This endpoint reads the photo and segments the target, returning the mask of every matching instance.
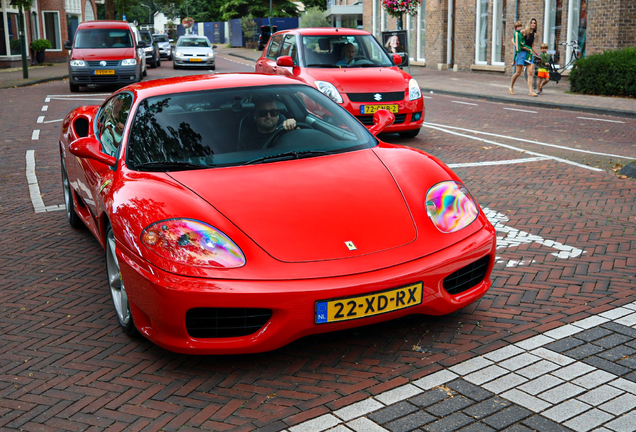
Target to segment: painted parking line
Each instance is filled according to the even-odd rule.
[[[36,130],[33,130],[31,139],[34,140],[39,140],[40,130],[38,129],[34,129]]]
[[[622,121],[611,120],[605,119],[593,118],[581,117],[577,117],[578,119],[591,120],[596,121],[600,121],[616,123],[620,123],[624,124],[626,122]]]
[[[76,98],[70,99],[72,98],[53,97],[49,97],[47,101],[48,102],[50,102],[50,100],[63,100],[82,101],[98,101],[102,102],[106,99],[104,98]]]
[[[471,103],[459,101],[452,101],[450,102],[455,103],[469,105],[477,106],[479,105],[475,103]]]
[[[463,163],[447,164],[449,168],[472,167],[502,165],[525,163],[541,161],[550,159],[546,157],[535,157],[533,158],[524,158],[509,160],[489,161],[470,163]]]
[[[429,125],[454,130],[473,133],[474,134],[489,136],[522,142],[532,143],[536,145],[549,147],[581,153],[627,159],[636,159],[636,156],[629,156],[612,154],[592,151],[585,150],[538,141],[535,141],[516,137],[475,130],[452,126],[436,124],[437,123],[424,122],[424,126]]]
[[[28,150],[26,153],[26,170],[25,172],[29,189],[30,196],[35,213],[40,213],[52,211],[65,210],[64,205],[45,206],[40,190],[36,174],[36,168],[34,150]]]
[[[585,169],[600,172],[605,171],[602,169],[581,164],[564,159],[535,152],[530,151],[517,147],[481,138],[464,134],[447,129],[443,127],[434,126],[429,123],[424,123],[423,126],[432,129],[478,141],[495,145],[517,151],[527,154],[545,158],[575,166]]]
[[[64,120],[62,119],[55,119],[53,120],[43,121],[44,124],[56,122],[61,122]]]
[[[45,116],[39,116],[36,122],[37,123],[43,123]]]
[[[285,432],[332,431],[389,431],[371,418],[380,418],[372,414],[391,407],[405,409],[407,401],[421,399],[436,389],[449,394],[454,382],[477,389],[469,392],[483,391],[501,398],[499,404],[506,406],[504,401],[508,401],[544,419],[578,431],[598,430],[619,432],[636,430],[636,383],[612,373],[554,350],[553,345],[580,334],[583,340],[594,340],[612,333],[620,335],[636,330],[636,301],[501,348],[438,371],[404,385],[341,408],[333,412],[288,428]],[[409,426],[433,425],[434,418],[426,412],[418,417],[411,415]],[[466,417],[466,424],[471,423],[478,430],[484,417],[475,416],[471,419]],[[552,430],[545,424],[540,430]],[[405,411],[404,416],[413,411]]]
[[[508,110],[521,112],[530,113],[538,113],[537,111],[527,110],[511,108],[503,108],[504,110]]]

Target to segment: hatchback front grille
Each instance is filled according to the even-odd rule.
[[[373,115],[368,115],[364,116],[356,116],[356,117],[363,125],[368,126],[372,126],[373,124]],[[395,120],[393,124],[399,124],[404,123],[406,116],[406,114],[395,114]]]
[[[405,91],[399,91],[397,92],[388,92],[382,93],[378,92],[374,93],[348,93],[347,95],[351,102],[366,102],[381,103],[388,102],[401,101],[405,99]],[[376,95],[380,95],[381,99],[377,100]]]
[[[458,294],[467,290],[479,284],[485,277],[488,269],[490,258],[489,256],[485,256],[453,273],[446,277],[443,282],[444,289],[451,295]]]
[[[272,309],[242,308],[196,308],[188,310],[186,314],[186,328],[189,335],[194,338],[215,338],[238,337],[249,335],[254,333],[261,328],[268,322],[272,315]]]

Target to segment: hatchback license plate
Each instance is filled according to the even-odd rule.
[[[315,324],[330,323],[363,318],[407,308],[421,304],[423,297],[423,283],[419,282],[407,286],[386,291],[354,297],[325,301],[316,301]]]
[[[115,74],[115,70],[95,70],[93,71],[94,75],[113,75]]]
[[[388,110],[393,113],[398,113],[398,105],[396,104],[389,104],[387,105],[361,105],[360,110],[361,114],[373,114],[377,111],[381,109],[385,109]]]
[[[189,61],[192,62],[200,62],[203,60],[199,58],[190,58]]]

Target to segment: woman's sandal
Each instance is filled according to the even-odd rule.
[[[509,88],[509,94],[514,95],[515,94],[512,88]]]
[[[532,92],[528,94],[530,95],[528,96],[537,97],[538,95],[539,94]]]

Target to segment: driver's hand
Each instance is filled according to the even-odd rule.
[[[285,120],[282,125],[284,129],[288,131],[292,130],[296,128],[296,120],[292,118]]]

